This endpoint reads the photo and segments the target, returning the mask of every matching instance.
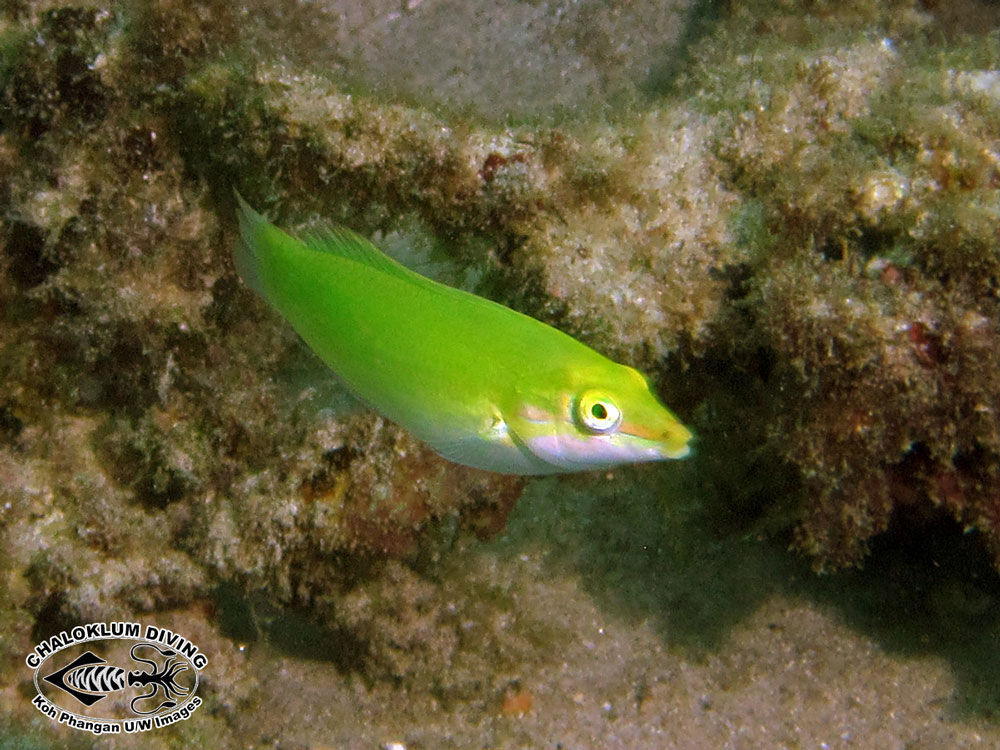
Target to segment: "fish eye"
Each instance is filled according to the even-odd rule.
[[[614,402],[607,397],[598,393],[588,392],[581,395],[577,402],[576,409],[576,417],[581,426],[589,432],[596,434],[605,434],[615,431],[622,421],[622,414]]]

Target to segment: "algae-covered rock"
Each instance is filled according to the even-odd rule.
[[[803,41],[802,49],[771,55],[741,30],[761,9],[746,6],[733,14],[731,30],[706,43],[698,53],[708,74],[691,81],[703,106],[725,121],[716,145],[731,187],[752,204],[759,226],[741,234],[751,256],[741,304],[753,318],[751,344],[766,351],[773,398],[766,440],[798,470],[804,484],[798,542],[824,566],[860,562],[867,540],[887,527],[894,510],[914,504],[943,504],[963,523],[981,530],[994,548],[998,465],[998,288],[997,110],[981,72],[1000,65],[996,35],[964,36],[943,54],[925,39],[937,19],[917,7],[901,3],[859,14],[855,5],[829,8],[821,17],[778,11],[769,21]]]

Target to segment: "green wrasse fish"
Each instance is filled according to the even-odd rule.
[[[268,222],[238,196],[241,239],[235,250],[235,265],[244,282],[277,309],[327,365],[361,398],[453,462],[490,471],[513,474],[547,474],[609,468],[618,464],[687,457],[692,433],[655,398],[646,379],[636,370],[614,362],[553,327],[484,298],[430,280],[394,261],[361,236],[341,227],[299,241]]]

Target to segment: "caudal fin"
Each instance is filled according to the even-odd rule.
[[[239,275],[247,286],[260,295],[266,297],[259,276],[260,263],[258,253],[261,230],[269,225],[267,220],[248,205],[234,188],[234,192],[238,205],[238,219],[240,234],[233,251],[234,264]]]

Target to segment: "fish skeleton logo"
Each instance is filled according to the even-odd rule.
[[[27,656],[26,664],[35,670],[34,681],[38,695],[31,702],[46,716],[68,726],[97,734],[134,733],[162,727],[188,718],[203,702],[196,694],[200,672],[207,664],[207,658],[191,641],[165,628],[147,625],[144,631],[139,623],[112,622],[78,626],[53,636],[38,644]],[[91,646],[82,651],[81,644]]]

